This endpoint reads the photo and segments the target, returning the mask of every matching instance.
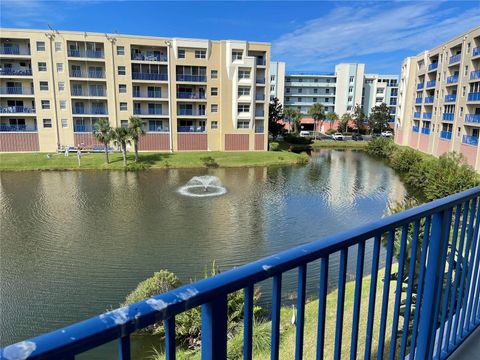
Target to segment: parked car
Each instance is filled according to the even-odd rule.
[[[344,139],[344,135],[341,133],[337,133],[339,132],[335,133],[332,136],[333,139],[339,141],[343,141]]]
[[[381,134],[381,136],[386,137],[392,137],[393,135],[391,131],[383,131]]]
[[[360,134],[355,133],[353,134],[352,135],[352,140],[356,141],[360,141],[364,140],[363,136]]]
[[[310,136],[310,132],[308,131],[300,131],[299,136],[302,137],[308,137]]]

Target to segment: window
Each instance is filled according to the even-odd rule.
[[[270,92],[271,92],[275,91],[275,87],[276,86],[272,85],[270,87]]]
[[[218,112],[218,105],[216,104],[211,104],[211,110],[212,114],[214,112]]]
[[[238,104],[238,109],[237,107],[238,113],[248,113],[250,109],[250,105],[248,104]]]
[[[211,90],[211,95],[213,96],[217,96],[218,94],[218,88],[214,87],[212,87]]]
[[[121,120],[121,127],[128,127],[128,120]]]
[[[297,99],[298,102],[301,102],[302,100],[301,96],[300,98],[299,96]]]
[[[62,43],[60,42],[55,42],[55,51],[58,52],[62,51]]]
[[[462,97],[465,97],[466,93],[466,88],[464,85],[462,88]]]
[[[57,72],[61,73],[62,71],[63,73],[63,63],[58,63],[56,64],[57,70]]]
[[[119,84],[119,93],[126,93],[127,91],[127,85],[125,84]]]
[[[463,107],[460,107],[460,112],[459,116],[462,117],[463,117],[463,111],[464,111]]]
[[[238,121],[237,124],[237,129],[248,129],[249,127],[249,121]]]
[[[65,83],[63,82],[58,82],[58,87],[59,91],[64,91],[65,85]],[[48,82],[47,84],[47,89],[48,87]]]
[[[41,41],[37,41],[36,43],[36,47],[37,51],[45,51],[45,42]]]
[[[205,59],[206,57],[206,51],[204,50],[195,50],[195,58],[200,59]]]
[[[383,94],[384,92],[384,88],[378,88],[376,91],[377,94]]]
[[[232,61],[238,60],[242,60],[243,54],[244,53],[240,50],[233,50],[232,53]]]
[[[217,129],[218,127],[218,122],[216,121],[212,121],[211,124],[211,128],[213,129]]]
[[[318,89],[313,89],[314,94],[317,94],[318,93]]]
[[[271,75],[271,81],[275,81],[275,75]]]
[[[62,120],[61,118],[61,124],[62,128],[68,128],[68,119],[63,118]]]
[[[46,128],[52,128],[52,123],[51,119],[43,119],[43,127]]]
[[[249,79],[250,77],[250,71],[248,70],[239,70],[238,77],[239,81],[241,79]]]
[[[218,71],[216,70],[211,70],[211,79],[217,79],[218,75]]]
[[[465,65],[464,75],[467,76],[468,74],[468,65]]]
[[[352,76],[350,76],[349,81],[351,83],[355,82],[354,81],[354,77]]]
[[[181,59],[185,58],[185,50],[183,49],[178,49],[178,58],[183,58]]]
[[[286,102],[289,102],[291,100],[289,99],[291,98],[287,97],[285,98]]]
[[[331,89],[326,88],[328,89],[325,89],[325,93],[328,94],[329,94],[330,90]]]
[[[42,109],[50,109],[50,101],[48,100],[41,100],[41,105]]]
[[[125,50],[124,46],[117,46],[117,55],[121,56],[125,55]]]
[[[248,87],[239,87],[238,90],[238,96],[249,96],[250,94],[250,88]]]
[[[48,91],[48,82],[46,81],[40,81],[40,90],[43,91]]]
[[[38,62],[38,71],[44,72],[47,71],[47,66],[46,62]]]
[[[118,66],[118,75],[126,75],[126,70],[125,66]]]
[[[302,93],[303,91],[302,87],[301,89],[300,87],[298,90],[298,93]]]
[[[286,88],[286,93],[290,93],[290,88]]]
[[[313,100],[312,98],[313,102],[317,102],[317,98],[313,98]]]
[[[60,103],[60,109],[64,110],[65,108],[66,110],[66,101],[64,100],[60,100],[59,105]]]
[[[127,111],[128,109],[128,107],[127,102],[120,102],[120,110],[123,111]]]

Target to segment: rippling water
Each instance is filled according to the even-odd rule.
[[[98,171],[72,172],[36,172],[4,173],[0,175],[0,206],[1,230],[0,253],[0,347],[81,320],[117,306],[138,283],[160,269],[171,269],[184,281],[203,275],[204,268],[215,260],[223,270],[380,218],[385,212],[389,203],[401,200],[406,196],[406,191],[398,176],[383,163],[358,151],[323,150],[313,154],[310,165],[303,167],[175,170],[162,170],[133,173]],[[207,174],[218,176],[228,191],[224,196],[209,198],[191,198],[180,195],[176,190],[194,176]],[[286,293],[293,288],[294,276],[285,281]],[[316,289],[314,276],[310,280],[312,292]],[[329,281],[336,282],[333,274]]]

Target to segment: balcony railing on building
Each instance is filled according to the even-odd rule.
[[[255,133],[260,133],[258,134],[264,133],[264,125],[262,124],[256,124],[255,127]]]
[[[436,83],[436,81],[434,80],[430,80],[432,81],[428,81],[426,87],[427,88],[435,87]]]
[[[452,56],[449,58],[449,64],[451,64],[459,62],[461,59],[461,54],[457,54]]]
[[[0,76],[32,76],[32,69],[12,68],[0,68]]]
[[[265,84],[265,78],[263,77],[258,77],[257,75],[256,80],[256,84]]]
[[[105,89],[101,88],[85,89],[85,90],[81,88],[72,88],[71,91],[71,95],[74,96],[85,96],[98,97],[102,97],[106,96],[106,92]]]
[[[447,121],[453,121],[454,119],[454,113],[443,113],[442,116],[442,120]]]
[[[30,49],[28,47],[10,46],[0,46],[0,54],[5,55],[31,55]]]
[[[430,71],[434,70],[438,68],[438,63],[433,63],[428,66],[428,71]]]
[[[153,125],[152,123],[148,125],[148,131],[151,132],[169,132],[169,128],[167,127],[162,126],[154,124]]]
[[[264,115],[264,110],[256,110],[255,112],[255,116],[258,117],[263,117]]]
[[[176,81],[189,82],[206,82],[207,80],[207,76],[205,75],[197,75],[181,74],[177,74],[176,79],[178,80]]]
[[[177,132],[184,133],[202,133],[206,131],[206,127],[204,126],[177,126]]]
[[[255,98],[255,100],[261,101],[265,100],[265,95],[262,93],[256,93]]]
[[[23,114],[30,113],[35,113],[35,108],[22,106],[0,106],[0,113],[25,113]]]
[[[92,58],[104,58],[104,52],[100,50],[85,50],[73,49],[69,49],[68,52],[68,56],[73,57]]]
[[[0,87],[0,94],[5,95],[32,95],[35,93],[34,92],[33,88],[25,87]]]
[[[447,140],[451,140],[452,136],[452,132],[448,131],[441,131],[440,134],[440,138],[443,139]]]
[[[131,60],[142,61],[164,62],[168,60],[167,55],[162,54],[158,54],[138,53],[132,53],[131,58]]]
[[[421,104],[422,102],[422,97],[418,97],[415,99],[415,103],[417,104]]]
[[[177,98],[184,99],[206,99],[206,94],[203,92],[177,92]]]
[[[256,65],[260,66],[264,66],[266,65],[266,61],[264,57],[257,57],[256,61]]]
[[[36,124],[0,124],[0,132],[37,132],[37,128]]]
[[[202,116],[206,115],[206,111],[202,109],[197,110],[189,109],[181,109],[181,108],[177,110],[177,115],[182,115],[187,116],[193,115],[198,116]]]
[[[480,123],[480,114],[466,114],[465,117],[465,122],[472,123]]]
[[[467,101],[480,101],[480,92],[471,92],[468,94]]]
[[[426,112],[422,114],[422,118],[425,119],[432,119],[432,113],[430,112]]]
[[[429,96],[424,98],[424,103],[429,104],[434,102],[434,96]]]
[[[142,91],[134,90],[133,93],[133,97],[136,98],[158,98],[158,99],[162,98],[162,94],[161,91],[156,90],[152,90]]]
[[[480,79],[480,70],[474,70],[476,71],[471,71],[470,76],[470,80],[475,80]]]
[[[414,132],[418,133],[419,131],[419,127],[417,126],[412,126],[412,132]]]
[[[464,135],[462,139],[462,143],[474,146],[478,146],[478,144],[479,138],[476,136],[468,135]]]
[[[457,75],[452,75],[447,78],[447,84],[453,84],[458,83],[459,76]]]
[[[168,113],[164,113],[162,109],[160,108],[150,108],[144,109],[140,108],[134,108],[133,112],[135,116],[136,115],[168,115]]]
[[[90,70],[86,71],[78,70],[71,70],[70,73],[70,77],[81,78],[89,78],[96,79],[105,78],[105,73],[102,71],[98,71]]]
[[[477,47],[473,49],[472,53],[472,57],[479,56],[480,54],[480,47]]]
[[[86,132],[90,133],[93,132],[94,128],[94,126],[89,124],[90,125],[79,125],[75,124],[74,127],[74,132]]]
[[[421,112],[414,112],[413,115],[414,118],[421,118]]]
[[[429,135],[431,131],[430,132],[430,128],[421,128],[421,133],[425,135]]]
[[[445,102],[455,102],[456,100],[456,94],[448,94],[450,95],[446,95],[445,98]]]
[[[417,86],[417,90],[420,90],[424,88],[424,82],[420,83],[418,83]]]
[[[167,81],[169,76],[165,73],[149,73],[135,72],[133,73],[132,74],[132,79],[137,80],[144,80],[163,81]]]
[[[108,113],[106,108],[102,107],[76,107],[74,106],[72,110],[73,114],[92,115],[107,115]]]

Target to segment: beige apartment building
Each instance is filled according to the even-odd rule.
[[[112,127],[126,126],[130,116],[138,116],[145,121],[146,134],[141,140],[139,146],[142,151],[242,151],[267,149],[268,98],[265,83],[269,78],[270,44],[244,41],[169,38],[48,30],[0,29],[0,151],[55,151],[65,146],[99,147],[92,133],[95,122],[107,117]]]
[[[461,152],[466,158],[468,163],[480,172],[480,149],[479,145],[480,119],[480,26],[439,46],[413,57],[409,57],[404,60],[401,70],[398,107],[397,112],[395,141],[399,144],[408,146],[436,156],[452,151]]]

